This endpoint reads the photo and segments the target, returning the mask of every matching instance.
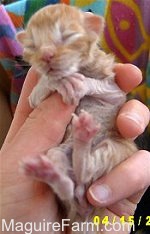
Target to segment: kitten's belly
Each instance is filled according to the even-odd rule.
[[[92,115],[94,119],[97,124],[100,124],[100,130],[96,136],[93,141],[93,144],[94,146],[99,143],[104,139],[108,137],[113,133],[117,132],[115,126],[115,122],[116,116],[118,112],[120,106],[116,105],[112,105],[107,103],[102,102],[93,97],[86,96],[81,100],[79,105],[76,110],[76,114],[79,115],[79,114],[82,109],[86,111]]]

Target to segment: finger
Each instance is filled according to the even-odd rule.
[[[134,214],[137,207],[137,205],[141,199],[144,193],[145,189],[135,194],[128,198],[121,200],[116,203],[112,204],[113,205],[108,206],[108,209],[120,217],[123,216],[128,220],[129,216],[135,215]]]
[[[137,193],[132,195],[130,195],[132,196],[128,198],[129,201],[135,204],[138,204],[140,201],[145,192],[146,192],[147,188],[143,189]]]
[[[50,148],[55,146],[61,142],[65,132],[67,126],[71,120],[71,115],[74,111],[74,106],[68,106],[62,102],[61,96],[56,93],[50,96],[40,104],[38,108],[34,109],[19,130],[15,136],[9,138],[9,142],[8,142],[4,145],[3,150],[10,150],[10,155],[12,150],[12,145],[14,154],[13,158],[20,160],[20,158],[24,157],[28,155],[29,156],[39,155],[39,153],[47,151]],[[16,156],[14,155],[16,151]]]
[[[36,84],[38,79],[38,75],[36,71],[32,68],[31,68],[28,73],[24,82],[22,90],[17,107],[15,113],[14,118],[12,122],[10,130],[6,138],[5,142],[9,141],[15,135],[18,130],[22,125],[30,113],[31,113],[32,109],[29,105],[28,98],[28,97],[31,92],[33,88]]]
[[[145,129],[149,122],[150,118],[150,113],[148,108],[142,103],[137,100],[131,100],[124,104],[124,105],[121,109],[117,117],[117,119],[116,121],[118,129],[122,136],[126,138],[135,138],[144,132]]]
[[[138,152],[134,154],[134,155],[123,162],[115,168],[112,171],[102,178],[94,183],[89,189],[87,194],[89,202],[94,205],[97,206],[104,207],[109,206],[116,203],[117,202],[123,200],[124,198],[128,198],[140,191],[144,189],[150,185],[150,153],[146,151],[138,151]]]
[[[133,88],[134,88],[140,84],[142,80],[142,74],[139,68],[131,64],[117,64],[114,69],[116,74],[116,81],[120,88],[124,91],[128,93],[129,92],[133,90]]]

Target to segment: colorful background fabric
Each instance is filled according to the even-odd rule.
[[[74,0],[21,0],[7,6],[0,5],[0,62],[4,68],[6,70],[12,85],[10,99],[11,105],[14,112],[28,68],[24,64],[20,62],[20,55],[22,55],[22,50],[15,38],[16,32],[24,28],[32,14],[44,6],[57,3],[64,3],[76,6],[85,11],[90,11],[97,14],[105,16],[106,22],[105,30],[102,41],[102,47],[106,52],[110,52],[115,54],[117,61],[125,63],[132,63],[138,66],[142,70],[144,79],[142,84],[132,92],[132,96],[138,98],[146,104],[150,106],[150,65],[148,65],[148,60],[150,44],[150,1],[148,0],[140,1],[142,0]]]
[[[6,74],[11,82],[10,102],[13,112],[14,112],[19,98],[22,87],[28,68],[22,61],[20,56],[22,55],[22,48],[15,38],[16,32],[24,28],[32,14],[40,8],[49,4],[64,3],[76,6],[85,11],[90,11],[97,14],[105,16],[106,22],[106,26],[102,41],[102,47],[106,52],[110,52],[115,54],[117,61],[125,63],[132,63],[138,66],[143,73],[144,80],[141,85],[132,92],[132,96],[137,98],[150,107],[150,61],[149,57],[150,45],[150,0],[18,0],[17,2],[6,6],[0,5],[0,63],[6,71]],[[149,215],[149,206],[150,188],[138,206],[139,208],[135,214],[135,219],[136,229],[143,228],[145,231],[145,223],[141,223],[141,225],[136,224],[136,220],[138,222],[139,217],[141,214],[143,219]],[[149,143],[150,138],[148,134],[148,139],[144,141]],[[149,228],[147,233],[150,233]],[[143,141],[142,147],[145,143]]]
[[[119,62],[128,63],[132,63],[140,68],[143,73],[144,80],[142,84],[132,92],[132,95],[142,101],[146,104],[150,106],[150,87],[149,83],[150,77],[148,71],[148,61],[150,46],[150,1],[148,0],[140,1],[142,0],[110,0],[107,5],[105,18],[106,20],[106,28],[104,33],[103,42],[102,44],[104,49],[109,52],[114,53],[117,58]]]

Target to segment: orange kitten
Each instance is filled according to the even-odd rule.
[[[88,202],[86,198],[85,193],[89,185],[101,176],[108,172],[115,166],[133,154],[137,149],[132,140],[122,138],[118,132],[115,125],[115,119],[119,109],[126,100],[126,94],[119,88],[115,82],[113,69],[115,64],[113,56],[106,54],[98,48],[99,35],[103,32],[104,25],[104,21],[102,17],[88,13],[85,13],[74,7],[62,4],[55,4],[57,5],[48,6],[40,10],[32,16],[27,26],[26,30],[18,34],[18,40],[23,44],[24,50],[24,59],[37,69],[41,75],[39,82],[34,88],[29,98],[30,105],[34,107],[38,106],[51,92],[57,91],[61,94],[64,101],[68,104],[78,104],[72,123],[68,127],[63,142],[58,146],[48,151],[46,155],[38,156],[25,162],[23,166],[26,174],[34,177],[50,185],[53,190],[65,206],[67,211],[67,215],[71,222],[76,221],[90,221],[94,215],[99,215],[99,209],[93,208]]]

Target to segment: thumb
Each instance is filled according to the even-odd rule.
[[[117,207],[116,203],[126,198],[134,203],[138,202],[137,196],[133,197],[133,195],[134,195],[145,189],[149,186],[150,182],[150,153],[146,151],[142,150],[136,153],[131,157],[126,160],[119,165],[114,168],[114,169],[94,183],[89,189],[87,194],[89,202],[95,206],[104,207],[110,207],[110,205],[115,204]]]

